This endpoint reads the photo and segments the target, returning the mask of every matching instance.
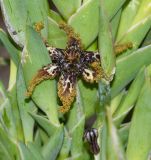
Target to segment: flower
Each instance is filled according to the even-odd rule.
[[[76,85],[78,78],[81,78],[87,82],[92,83],[97,82],[104,76],[100,61],[100,54],[97,52],[87,51],[83,51],[81,41],[78,35],[74,33],[72,28],[66,24],[62,23],[61,25],[60,23],[60,28],[64,30],[67,34],[68,38],[67,48],[63,49],[51,47],[47,42],[46,45],[47,49],[51,58],[52,62],[53,63],[49,64],[38,71],[38,72],[35,76],[31,81],[28,88],[27,92],[27,96],[29,97],[31,96],[34,89],[41,81],[48,79],[55,79],[53,78],[59,77],[58,86],[58,95],[62,103],[62,107],[58,110],[63,113],[68,112],[72,103],[73,102],[76,95]]]

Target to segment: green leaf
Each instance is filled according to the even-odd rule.
[[[6,133],[8,133],[10,136],[14,138],[15,136],[16,138],[16,126],[14,120],[14,115],[12,113],[12,107],[6,91],[2,83],[0,81],[0,109],[1,107],[0,114],[0,120],[3,127],[7,130]]]
[[[87,49],[87,51],[96,51],[98,47],[98,41],[96,39]]]
[[[125,56],[122,58],[121,58],[118,60],[117,61],[116,73],[115,78],[112,85],[111,92],[111,96],[114,97],[134,78],[139,70],[142,66],[147,65],[151,63],[151,55],[150,53],[151,45],[144,47],[132,53],[131,55]],[[132,66],[131,68],[129,67]]]
[[[99,51],[101,54],[101,63],[105,73],[108,77],[112,79],[112,77],[115,71],[115,56],[114,52],[112,36],[110,27],[109,20],[106,14],[105,15],[105,10],[103,1],[101,0],[100,9],[100,19],[99,36]]]
[[[77,157],[76,156],[78,157],[74,159],[76,160],[80,160],[81,159],[83,144],[83,138],[84,130],[85,118],[84,115],[74,127],[71,132],[72,138],[71,150],[71,154],[73,157]]]
[[[40,130],[38,129],[35,133],[34,140],[34,144],[41,149],[41,146],[42,142],[40,134]]]
[[[32,27],[35,23],[40,22],[42,22],[44,24],[44,28],[41,32],[43,37],[46,38],[47,38],[48,30],[48,25],[47,18],[49,10],[48,2],[46,0],[40,1],[42,0],[36,0],[28,1],[30,0],[25,0],[26,5],[27,9],[28,16],[27,17],[27,22],[29,23],[25,23],[31,25]]]
[[[15,88],[16,82],[17,68],[17,67],[13,61],[11,59],[10,64],[10,72],[9,81],[8,90],[10,93],[13,88],[14,86]]]
[[[8,96],[10,100],[11,106],[11,111],[13,116],[13,120],[15,127],[16,131],[14,132],[16,133],[13,138],[14,140],[23,142],[24,140],[24,135],[22,126],[22,122],[21,119],[18,105],[17,100],[17,95],[16,91],[17,93],[16,83],[11,90],[10,92],[9,90]]]
[[[52,122],[42,116],[31,113],[30,114],[35,121],[44,129],[49,136],[52,136],[50,135],[54,134],[54,132],[58,129],[59,125],[57,126],[55,126],[55,125],[51,123]]]
[[[136,0],[138,1],[134,0],[130,0],[132,1],[127,2],[124,7],[122,11],[120,22],[118,32],[117,39],[119,39],[128,29],[131,25],[138,11],[139,7],[140,7],[143,0]]]
[[[75,32],[79,34],[81,39],[82,39],[82,43],[83,43],[85,48],[87,48],[88,45],[94,41],[98,33],[99,21],[98,22],[99,16],[99,5],[98,0],[89,0],[88,2],[83,4],[77,12],[69,18],[68,23],[69,24],[74,28]]]
[[[4,102],[5,104],[6,99],[7,101],[6,91],[4,86],[2,82],[0,80],[0,107]]]
[[[124,90],[120,92],[117,96],[113,98],[110,105],[111,105],[110,108],[111,106],[111,110],[112,116],[119,108],[119,106],[123,98],[126,91]]]
[[[106,104],[110,103],[111,97],[110,89],[110,85],[105,82],[107,81],[101,80],[99,83],[99,91],[98,89],[99,93],[99,102],[100,106],[98,106],[99,108],[98,109],[100,113],[98,114],[102,114],[104,112],[105,106]]]
[[[70,135],[67,130],[65,130],[65,134],[63,144],[59,154],[58,160],[63,160],[67,158],[68,158],[69,153],[71,148],[72,137]]]
[[[44,160],[43,156],[42,156],[40,151],[38,147],[32,143],[30,143],[32,142],[28,143],[28,146],[27,144],[29,151],[30,149],[30,151],[34,156],[36,160]]]
[[[95,160],[107,160],[106,154],[107,150],[107,125],[106,121],[103,121],[103,123],[99,124],[98,131],[98,144],[100,148],[100,152],[95,156]]]
[[[125,2],[127,0],[104,0],[104,4],[106,9],[106,11],[110,19],[112,19],[114,15],[115,15]]]
[[[5,32],[1,29],[0,30],[0,40],[3,44],[7,50],[11,58],[16,65],[16,67],[19,63],[19,58],[20,52],[17,48],[16,49],[14,45],[13,47],[13,45],[8,38],[8,37]]]
[[[114,120],[117,125],[119,125],[123,120],[129,112],[133,107],[134,106],[139,95],[141,89],[144,83],[145,78],[144,67],[141,69],[140,70],[135,79],[131,85],[129,89],[127,94],[117,110],[114,115]]]
[[[144,160],[146,160],[149,155],[149,154],[151,147],[150,134],[151,136],[151,127],[150,123],[151,119],[151,107],[150,102],[151,92],[151,88],[150,77],[149,77],[146,72],[146,79],[143,86],[138,100],[136,104],[132,119],[131,124],[128,142],[127,151],[127,159]]]
[[[63,0],[65,1],[59,0],[53,0],[53,2],[57,8],[58,10],[61,14],[66,20],[77,11],[77,10],[80,6],[81,4],[81,0],[75,0],[77,1],[73,0]]]
[[[69,135],[71,134],[72,137],[71,152],[72,157],[77,160],[82,158],[83,153],[82,155],[83,142],[82,138],[83,138],[84,131],[85,117],[83,105],[83,101],[80,90],[78,84],[77,87],[77,92],[76,101],[73,105],[73,108],[71,109],[67,123],[67,127],[69,131]]]
[[[48,9],[48,5],[46,1],[36,0],[29,1],[27,0],[21,1],[23,0],[15,0],[17,1],[9,0],[4,0],[6,1],[1,1],[1,6],[5,22],[7,29],[9,32],[9,33],[13,39],[19,46],[23,47],[25,43],[25,36],[26,24],[30,24],[32,27],[35,23],[39,22],[43,22],[45,27],[42,31],[42,34],[45,38],[47,35],[47,21]]]
[[[32,160],[30,159],[34,160],[38,160],[31,152],[24,143],[20,142],[19,144],[19,148],[21,159],[22,160]]]
[[[49,17],[56,21],[58,23],[62,22],[63,20],[61,16],[59,15],[60,14],[50,9],[49,13]],[[48,28],[49,30],[49,27]]]
[[[108,134],[107,139],[107,154],[108,160],[124,160],[126,159],[124,154],[124,150],[119,138],[117,130],[114,125],[113,122],[111,115],[111,110],[110,112],[109,108],[107,108],[107,136]]]
[[[56,130],[55,134],[51,137],[50,138],[47,143],[48,144],[45,144],[42,150],[43,158],[44,156],[45,160],[56,160],[56,158],[61,148],[63,142],[63,138],[64,134],[63,126],[62,126],[57,130]]]
[[[5,133],[7,132],[3,130],[1,124],[0,127],[0,159],[3,160],[13,160],[17,159],[13,157],[17,157],[20,155],[17,156],[18,152],[17,147],[9,138],[8,134]]]
[[[77,94],[75,103],[73,103],[72,108],[70,111],[70,112],[67,123],[67,127],[69,131],[70,132],[71,132],[73,128],[78,124],[81,119],[81,117],[85,116],[84,112],[84,108],[83,101],[81,94],[81,91],[78,85],[76,87],[77,92],[75,93]]]
[[[26,87],[23,75],[22,67],[23,66],[19,65],[17,75],[16,88],[17,86],[17,98],[19,110],[20,115],[23,129],[24,134],[25,144],[27,144],[27,142],[32,141],[33,141],[33,136],[34,122],[32,118],[31,117],[28,112],[36,112],[37,109],[35,105],[32,101],[28,102],[25,100],[26,96],[25,98]]]
[[[125,123],[127,124],[124,124],[120,127],[118,131],[119,135],[120,138],[122,143],[124,146],[125,149],[127,146],[128,139],[129,135],[130,123]]]
[[[43,129],[39,128],[41,141],[41,145],[40,149],[42,149],[44,143],[45,144],[48,142],[49,138],[49,136]]]
[[[151,44],[151,28],[144,40],[142,44],[143,47]]]
[[[48,43],[54,47],[63,48],[65,48],[67,43],[67,37],[64,31],[60,29],[58,24],[53,19],[49,18],[48,19]]]
[[[151,12],[150,7],[146,7],[150,5],[150,0],[144,0],[141,4],[138,11],[137,12],[136,17],[135,15],[135,19],[133,19],[132,23],[128,29],[127,27],[127,31],[122,34],[124,35],[122,35],[118,38],[116,43],[120,43],[131,42],[133,43],[133,49],[129,51],[129,50],[124,54],[129,54],[134,50],[136,50],[144,39],[151,26]],[[127,17],[126,18],[127,20]]]
[[[25,28],[27,17],[27,11],[25,6],[25,1],[19,0],[14,1],[10,0],[6,0],[4,1],[0,1],[1,6],[4,19],[5,23],[7,27],[7,29],[9,33],[13,39],[18,45],[22,47],[24,44],[25,40],[24,31],[25,33]]]
[[[86,118],[89,118],[87,117],[91,116],[95,113],[96,107],[99,102],[99,99],[97,95],[97,85],[94,84],[93,86],[92,83],[90,87],[87,83],[81,81],[77,84],[79,84],[80,94],[81,92],[81,98],[83,102],[83,107]]]
[[[47,50],[39,36],[31,27],[27,27],[26,42],[26,48],[24,48],[22,60],[23,68],[24,75],[27,86],[28,86],[29,82],[37,72],[38,70],[42,68],[42,66],[49,64],[51,62]],[[32,96],[32,98],[34,101],[38,106],[42,110],[46,113],[48,117],[53,124],[59,124],[58,120],[57,105],[57,101],[56,84],[54,80],[48,80],[43,82],[36,87],[34,92]]]
[[[78,11],[69,18],[68,22],[75,30],[80,36],[80,38],[81,38],[85,48],[86,48],[94,41],[98,34],[99,26],[99,0],[90,0],[88,1],[84,2],[82,6],[80,7]],[[117,12],[125,1],[121,0],[114,0],[114,2],[112,2],[106,3],[107,7],[106,10],[109,11],[108,16],[111,21],[112,18]],[[111,5],[112,3],[112,7]]]
[[[122,9],[120,9],[115,15],[113,18],[112,17],[111,24],[112,36],[113,34],[112,38],[113,36],[113,41],[117,40],[116,39],[117,33],[119,26],[120,19],[121,17]]]

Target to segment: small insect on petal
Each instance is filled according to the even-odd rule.
[[[98,134],[98,133],[97,129],[93,128],[90,129],[85,131],[84,136],[84,138],[89,144],[91,152],[96,155],[97,154],[99,153],[100,149],[100,148],[97,142]]]

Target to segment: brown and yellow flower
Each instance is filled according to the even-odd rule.
[[[31,81],[28,88],[27,92],[27,96],[29,97],[31,96],[34,89],[41,81],[48,79],[52,79],[56,77],[59,77],[58,88],[58,95],[62,103],[62,107],[60,108],[60,112],[64,113],[68,111],[76,95],[76,85],[78,78],[81,78],[90,83],[98,82],[102,77],[103,76],[103,72],[101,66],[100,59],[100,55],[98,52],[84,51],[82,48],[81,41],[78,35],[74,34],[72,28],[64,24],[60,24],[60,28],[64,29],[67,34],[68,38],[68,40],[67,47],[64,49],[56,48],[49,46],[46,42],[46,46],[52,61],[52,63],[46,66],[39,70],[37,74]]]

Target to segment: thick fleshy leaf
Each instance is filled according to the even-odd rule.
[[[99,124],[98,131],[99,135],[98,136],[98,144],[100,147],[100,152],[95,156],[95,160],[106,160],[107,158],[107,154],[106,156],[107,150],[107,125],[106,121],[103,121],[103,123]]]
[[[36,160],[44,160],[44,158],[41,153],[38,147],[34,144],[30,142],[30,144],[29,142],[27,146],[30,151],[34,156]]]
[[[97,85],[93,84],[95,85],[88,86],[88,84],[84,82],[79,82],[79,87],[81,95],[81,98],[83,102],[84,112],[87,119],[88,117],[93,115],[95,113],[96,107],[99,102],[99,99],[97,93],[98,93],[97,90]]]
[[[45,160],[56,160],[56,158],[61,148],[63,142],[63,138],[64,134],[63,126],[62,126],[57,130],[56,130],[55,134],[51,137],[50,138],[46,144],[44,146],[42,150],[43,158],[44,156]]]
[[[141,91],[140,94],[139,98],[136,104],[132,119],[131,124],[128,142],[127,151],[127,159],[144,160],[146,160],[148,157],[150,152],[151,146],[150,136],[151,134],[151,127],[150,123],[151,119],[151,107],[150,103],[151,91],[151,87],[150,78],[148,75],[148,73],[146,73],[145,81]]]
[[[25,28],[27,17],[27,10],[25,6],[25,1],[19,0],[14,1],[10,0],[1,0],[0,2],[4,19],[5,23],[7,27],[7,29],[9,33],[13,39],[18,45],[23,46],[25,41],[24,32],[25,32]]]
[[[110,112],[109,108],[107,108],[107,135],[108,133],[107,140],[107,156],[108,160],[126,160],[124,153],[124,150],[119,138],[117,130],[114,125],[113,122],[111,115],[111,110]]]
[[[127,0],[104,0],[104,4],[105,4],[106,11],[110,19],[112,19],[114,15],[115,15],[125,2]]]
[[[67,127],[69,131],[69,136],[71,133],[72,138],[71,147],[71,154],[73,158],[74,156],[76,160],[80,160],[82,156],[83,140],[82,140],[84,132],[85,118],[83,105],[83,101],[82,99],[80,90],[78,86],[77,87],[77,94],[76,101],[73,105],[73,107],[71,111],[70,112],[69,119],[68,117]]]
[[[138,1],[134,0],[132,0],[128,2],[124,7],[122,11],[120,22],[118,32],[117,38],[118,40],[120,36],[121,37],[128,29],[132,23],[134,19],[141,4],[141,2],[144,0],[136,0]]]
[[[54,133],[59,126],[58,124],[58,126],[54,126],[54,124],[50,123],[52,122],[42,116],[31,113],[30,114],[37,123],[44,129],[46,133],[50,136],[53,134],[54,134]]]
[[[81,0],[75,0],[77,1],[73,0],[63,0],[65,1],[59,0],[53,0],[53,2],[57,8],[58,10],[61,14],[66,20],[73,14],[74,14],[81,5]]]
[[[98,41],[96,39],[87,49],[87,51],[97,51],[98,49],[97,50],[98,46]]]
[[[133,44],[133,49],[127,51],[125,54],[129,54],[134,50],[136,50],[144,39],[144,38],[149,30],[151,26],[151,13],[150,4],[150,0],[143,0],[135,17],[132,21],[132,22],[129,28],[127,28],[126,32],[125,32],[117,39],[116,43],[121,44],[119,43],[132,42]],[[127,17],[126,18],[127,20]]]
[[[62,22],[63,20],[61,16],[59,15],[60,14],[52,10],[50,10],[49,13],[49,17],[50,17],[58,23]]]
[[[111,98],[111,94],[110,85],[106,83],[106,81],[101,80],[99,83],[99,91],[98,89],[99,93],[99,102],[100,106],[98,106],[99,111],[100,113],[98,114],[102,113],[101,114],[104,112],[105,106],[106,104],[110,103]]]
[[[71,132],[73,128],[74,128],[84,115],[84,108],[83,101],[80,89],[78,85],[76,87],[77,91],[76,96],[77,94],[76,99],[77,100],[73,103],[72,108],[70,111],[69,117],[68,118],[67,127],[69,131],[70,132]]]
[[[111,28],[113,40],[114,42],[116,39],[117,33],[119,26],[120,19],[121,17],[122,9],[120,9],[115,15],[112,19],[111,22]]]
[[[85,48],[97,37],[99,26],[99,7],[100,1],[98,0],[90,0],[88,1],[84,1],[84,3],[76,13],[69,18],[68,22],[75,30],[80,36],[85,47]],[[112,18],[120,8],[125,1],[117,0],[108,3],[104,2],[106,3],[106,9],[109,13],[108,14],[109,19],[111,20]],[[112,3],[112,7],[111,5]]]
[[[50,137],[49,136],[43,129],[40,128],[38,129],[40,133],[41,142],[41,146],[40,149],[42,149],[43,145],[42,144],[46,144],[48,141]]]
[[[27,20],[26,24],[28,24],[32,26],[33,26],[36,24],[34,23],[41,22],[44,24],[44,28],[41,32],[42,36],[45,38],[47,38],[48,30],[47,18],[49,10],[48,2],[46,0],[42,1],[40,0],[36,0],[28,1],[30,0],[25,0],[27,9]],[[26,30],[26,25],[25,28]]]
[[[16,131],[16,126],[14,116],[12,111],[12,107],[7,91],[6,91],[4,86],[0,80],[0,109],[1,107],[0,114],[0,120],[3,127],[5,128],[6,132],[7,133],[11,136],[9,137],[14,137],[12,138],[16,139],[17,132]]]
[[[18,141],[22,141],[23,143],[24,139],[24,135],[22,126],[22,122],[21,119],[18,105],[17,100],[17,90],[16,83],[11,90],[10,92],[9,90],[8,96],[10,100],[11,106],[11,110],[13,117],[15,127],[16,131],[15,131],[16,133],[13,138]]]
[[[124,147],[125,149],[127,147],[128,137],[129,135],[130,123],[125,123],[127,124],[124,124],[120,127],[118,131],[119,135],[119,136]]]
[[[99,4],[98,0],[89,0],[88,2],[83,4],[79,10],[73,15],[69,18],[68,22],[80,36],[81,40],[82,38],[82,43],[84,44],[85,48],[95,39],[98,33],[98,29],[99,21],[98,22],[99,16]]]
[[[29,82],[41,67],[50,63],[51,62],[46,48],[43,43],[39,36],[31,27],[27,27],[27,32],[26,37],[27,41],[26,42],[26,46],[23,51],[22,59],[23,69],[25,80],[28,88]],[[53,124],[58,124],[57,109],[57,98],[55,81],[53,80],[48,80],[43,82],[36,87],[34,92],[32,96],[32,98],[37,105],[45,112],[50,120]]]
[[[48,19],[48,43],[54,47],[61,48],[65,48],[66,46],[67,41],[67,37],[64,31],[60,29],[58,24],[53,19],[49,18]]]
[[[16,49],[14,45],[13,47],[13,45],[10,41],[8,37],[5,32],[1,29],[0,30],[0,40],[3,44],[7,50],[11,58],[16,65],[17,66],[19,62],[19,58],[20,52],[17,48]]]
[[[19,65],[17,75],[17,79],[16,83],[17,89],[17,98],[19,110],[20,115],[22,123],[22,126],[24,134],[24,139],[26,144],[28,143],[26,142],[33,141],[33,136],[34,122],[32,118],[31,117],[28,112],[36,112],[37,109],[35,105],[32,101],[28,102],[24,99],[26,99],[25,94],[26,90],[26,86],[25,83],[22,69],[21,65]]]
[[[10,68],[10,77],[9,81],[8,96],[10,103],[11,107],[8,113],[9,113],[10,111],[13,116],[12,120],[13,124],[15,127],[15,131],[13,135],[12,136],[15,140],[19,140],[24,141],[24,136],[23,131],[22,124],[20,116],[18,104],[17,99],[17,93],[16,80],[17,72],[17,68],[13,62],[14,61],[11,61]]]
[[[71,132],[72,138],[71,151],[71,155],[74,157],[78,157],[74,159],[79,160],[80,160],[83,153],[82,154],[83,142],[84,126],[85,122],[85,118],[84,115],[74,127]]]
[[[124,57],[117,60],[117,66],[115,78],[112,85],[111,92],[111,96],[114,97],[134,78],[139,70],[142,66],[147,65],[151,63],[151,56],[150,52],[151,48],[151,45],[144,47],[132,53],[131,55],[125,56]],[[131,68],[129,67],[132,66]]]
[[[116,111],[117,109],[118,111],[119,105],[121,102],[124,96],[126,91],[124,90],[120,92],[117,96],[113,98],[110,105],[111,105],[110,108],[111,106],[111,110],[112,116]]]
[[[108,77],[112,79],[113,75],[115,71],[115,56],[114,52],[112,36],[109,22],[109,18],[108,17],[105,13],[105,9],[104,5],[103,0],[101,0],[100,9],[100,17],[99,34],[99,51],[101,54],[101,63],[105,73],[107,76]]]
[[[63,142],[62,147],[59,154],[58,160],[62,160],[68,158],[69,152],[70,152],[72,139],[70,135],[66,129],[65,128],[65,133]]]
[[[128,92],[124,98],[124,99],[117,110],[114,115],[114,120],[116,124],[120,124],[122,121],[126,116],[129,112],[134,106],[139,95],[141,89],[143,85],[145,79],[144,66],[139,72],[135,79],[131,85],[128,91]]]
[[[19,147],[20,155],[22,160],[32,160],[30,159],[34,160],[38,160],[30,151],[24,143],[20,142],[18,146]]]
[[[10,73],[9,78],[8,91],[10,92],[12,89],[16,84],[17,68],[17,67],[13,61],[11,59],[10,64]]]
[[[146,46],[150,44],[151,44],[151,28],[144,40],[142,44],[142,46]]]
[[[15,160],[18,156],[19,158],[19,156],[18,152],[17,147],[9,138],[8,134],[5,133],[7,132],[3,130],[1,124],[0,127],[0,159],[3,160]]]
[[[41,139],[40,130],[38,129],[35,133],[34,140],[35,141],[33,141],[36,146],[41,149],[42,140]]]
[[[0,1],[2,10],[4,17],[5,23],[9,32],[9,33],[13,39],[19,46],[23,47],[25,43],[25,36],[26,24],[29,24],[33,26],[36,23],[41,21],[42,22],[43,22],[45,27],[42,33],[45,38],[47,35],[47,21],[48,9],[48,5],[46,1],[36,0],[29,1],[27,0],[21,1],[23,0],[18,0],[14,1],[10,0],[2,0]]]

